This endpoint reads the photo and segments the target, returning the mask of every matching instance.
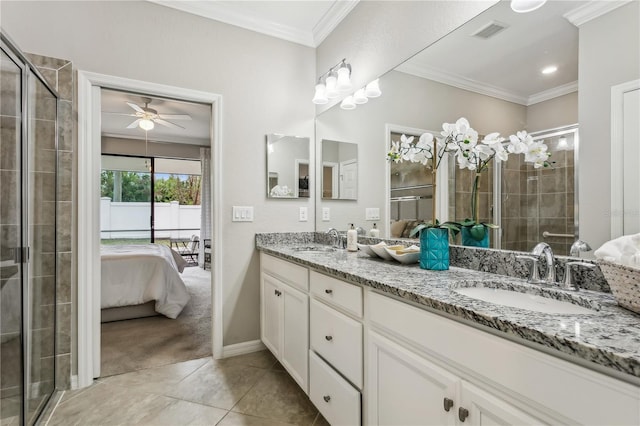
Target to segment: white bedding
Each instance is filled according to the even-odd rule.
[[[105,245],[101,246],[101,309],[141,304],[155,300],[155,311],[175,320],[190,299],[185,285],[178,272],[183,270],[186,263],[183,258],[168,247],[155,244],[146,245],[117,245],[113,246]]]

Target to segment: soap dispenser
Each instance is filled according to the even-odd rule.
[[[379,230],[377,227],[376,223],[374,223],[372,229],[370,229],[369,234],[370,237],[379,238],[380,231]]]
[[[354,252],[358,250],[357,243],[357,232],[354,226],[354,224],[350,224],[350,228],[347,232],[347,247],[346,247],[348,251]]]

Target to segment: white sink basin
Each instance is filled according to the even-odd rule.
[[[471,287],[469,288],[458,288],[454,290],[455,292],[468,297],[496,304],[523,309],[537,312],[555,314],[594,314],[594,310],[577,305],[570,302],[562,301],[536,295],[507,290],[482,287]]]

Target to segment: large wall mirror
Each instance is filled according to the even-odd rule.
[[[548,241],[559,254],[565,254],[577,235],[577,194],[575,187],[578,142],[575,124],[578,120],[578,29],[562,15],[588,2],[584,1],[553,1],[534,13],[518,14],[510,10],[509,2],[500,2],[380,78],[382,95],[353,110],[343,110],[337,105],[316,117],[316,140],[350,141],[358,145],[358,198],[351,204],[332,203],[319,190],[316,205],[316,230],[325,231],[332,226],[343,231],[350,222],[369,230],[375,221],[384,236],[391,237],[391,225],[400,220],[428,219],[432,197],[429,179],[411,166],[406,170],[391,169],[385,157],[390,142],[404,132],[397,129],[423,129],[438,133],[445,122],[451,123],[464,116],[482,136],[497,131],[506,137],[522,129],[546,138],[555,162],[553,170],[537,171],[516,156],[503,164],[498,164],[481,181],[481,206],[482,219],[499,223],[502,229],[493,237],[493,247],[530,251],[534,242]],[[439,219],[462,219],[471,194],[470,176],[458,170],[451,160],[445,178],[448,182],[443,194],[438,194]],[[367,220],[366,211],[371,208],[379,208],[380,218]],[[555,64],[557,72],[542,75],[541,68]],[[322,146],[317,142],[315,158],[321,158]],[[538,225],[534,228],[526,225],[532,221]],[[543,232],[556,236],[544,238]]]
[[[267,169],[267,197],[279,199],[306,198],[310,196],[309,137],[289,136],[275,133],[266,135]]]
[[[321,141],[322,149],[322,155],[321,159],[322,165],[322,199],[357,200],[358,180],[358,171],[357,144],[352,143],[327,140],[325,139]]]

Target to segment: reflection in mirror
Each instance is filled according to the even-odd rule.
[[[357,200],[358,178],[357,144],[351,143],[328,140],[322,140],[322,199],[329,199],[352,200]]]
[[[395,233],[389,228],[400,218],[429,220],[427,180],[416,184],[424,194],[399,190],[400,175],[396,175],[384,157],[392,136],[390,129],[405,128],[426,129],[437,134],[443,125],[464,116],[481,135],[497,132],[506,137],[518,131],[538,132],[572,125],[578,121],[577,81],[578,77],[578,29],[562,16],[587,2],[581,1],[548,2],[533,14],[517,14],[511,11],[508,2],[500,2],[380,78],[383,96],[352,111],[341,110],[336,106],[319,115],[316,120],[316,139],[351,140],[367,147],[360,151],[359,175],[361,180],[358,202],[339,209],[340,223],[332,224],[337,207],[324,198],[317,199],[316,229],[320,231],[330,226],[353,222],[367,229],[376,221],[382,236],[388,237]],[[481,220],[501,224],[503,228],[492,235],[492,247],[530,250],[532,241],[547,241],[564,254],[563,247],[572,242],[569,237],[558,243],[561,237],[545,238],[541,233],[548,229],[558,230],[554,234],[577,234],[577,230],[567,227],[560,233],[559,221],[574,223],[576,210],[567,200],[560,202],[554,192],[543,192],[537,195],[539,216],[531,220],[541,223],[540,234],[534,233],[527,227],[530,195],[520,188],[530,173],[538,175],[540,180],[555,179],[567,188],[574,185],[573,167],[558,165],[558,173],[536,170],[531,166],[522,164],[522,155],[516,155],[500,168],[492,161],[492,170],[483,173],[480,183],[480,204]],[[449,185],[438,185],[438,218],[443,221],[468,218],[473,174],[451,162],[447,168]],[[489,38],[470,36],[493,21],[507,25]],[[542,75],[539,69],[551,61],[559,67],[554,75]],[[382,213],[379,219],[367,221],[364,211],[374,207]],[[568,154],[550,145],[553,161]],[[518,168],[523,180],[512,180],[510,167]],[[331,207],[331,221],[321,219],[324,207]],[[565,198],[577,204],[577,198],[567,190]],[[407,195],[415,200],[400,202],[393,199]],[[503,204],[502,210],[507,216],[497,216]],[[420,168],[414,164],[403,162],[406,166]],[[520,192],[513,192],[516,181]]]
[[[270,134],[266,136],[267,142],[267,198],[306,198],[310,197],[309,158],[309,137],[288,136],[280,134]]]

